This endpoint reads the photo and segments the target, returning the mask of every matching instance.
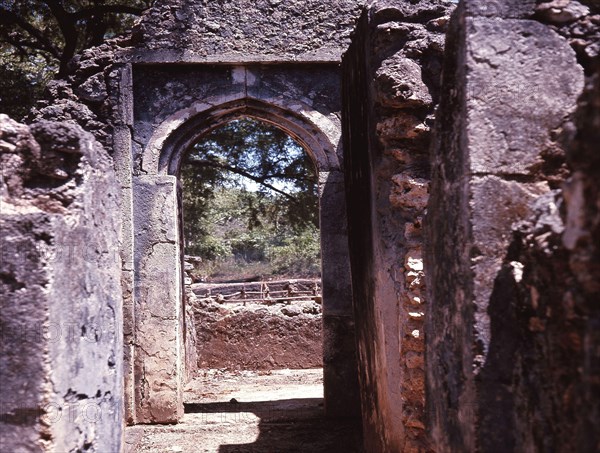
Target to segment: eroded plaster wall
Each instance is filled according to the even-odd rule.
[[[442,99],[437,118],[436,139],[432,151],[433,177],[426,224],[426,274],[430,307],[427,324],[427,399],[429,428],[433,447],[439,451],[594,451],[599,448],[597,433],[589,427],[598,423],[597,366],[598,337],[593,332],[598,321],[598,286],[589,282],[597,278],[597,222],[597,187],[591,180],[598,170],[595,122],[598,118],[596,85],[590,80],[590,93],[582,98],[585,65],[589,75],[598,70],[587,63],[597,43],[583,40],[590,9],[580,3],[504,2],[490,12],[488,1],[464,1],[452,18],[447,44]],[[577,21],[582,24],[580,38],[575,41],[569,31]]]
[[[106,152],[92,136],[73,124],[41,121],[26,127],[0,114],[1,211],[0,358],[0,431],[2,451],[40,452],[61,451],[120,451],[123,425],[122,318],[121,266],[118,253],[119,247],[120,220],[117,183],[111,161]]]
[[[423,2],[374,2],[359,21],[352,45],[343,58],[344,144],[346,151],[345,164],[355,318],[359,321],[357,331],[364,432],[367,452],[390,451],[416,452],[427,450],[424,414],[425,394],[424,320],[427,304],[424,288],[422,222],[428,198],[429,172],[428,154],[434,108],[440,96],[439,81],[443,51],[445,27],[452,3],[427,1]]]

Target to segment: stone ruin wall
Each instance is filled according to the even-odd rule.
[[[343,153],[337,142],[339,134],[339,60],[361,8],[361,2],[239,2],[163,2],[147,14],[133,34],[134,48],[123,51],[123,58],[133,63],[123,84],[133,95],[125,100],[129,107],[127,129],[118,132],[120,149],[133,150],[133,156],[122,155],[133,175],[133,198],[138,197],[134,189],[144,184],[147,196],[154,190],[151,186],[158,172],[167,184],[167,179],[174,179],[182,142],[193,139],[193,127],[198,131],[216,125],[223,115],[249,112],[288,129],[289,133],[298,135],[311,151],[320,174],[321,207],[326,214],[322,223],[324,272],[323,354],[326,412],[339,414],[358,413],[358,406],[351,298],[345,225],[342,176],[338,166]],[[133,303],[132,317],[139,326],[136,311],[147,311],[161,300],[160,294],[153,294],[154,301]],[[136,270],[140,275],[157,267],[157,262],[147,255]],[[135,410],[154,398],[145,392],[127,404]],[[134,208],[134,222],[143,226],[149,219]],[[137,421],[157,420],[146,406]],[[134,257],[144,252],[138,237]],[[165,391],[163,397],[157,394],[154,402],[172,399]],[[166,171],[159,154],[171,164]],[[151,378],[149,388],[158,388],[157,382]],[[179,386],[178,382],[170,383],[165,388]]]
[[[436,451],[512,451],[595,451],[598,447],[598,433],[591,427],[598,424],[598,307],[598,258],[598,225],[597,146],[597,69],[599,42],[597,5],[574,2],[506,2],[493,4],[470,0],[459,7],[452,20],[447,42],[441,103],[436,120],[436,139],[433,147],[431,199],[426,220],[426,276],[429,298],[433,304],[427,323],[427,396],[429,428],[433,447]],[[591,77],[584,97],[584,71]]]
[[[434,81],[440,65],[447,10],[434,2],[375,4],[360,22],[344,62],[348,174],[356,315],[361,319],[358,327],[364,425],[368,451],[468,451],[476,446],[483,452],[502,446],[593,450],[598,444],[597,376],[599,251],[597,134],[599,129],[598,70],[598,2],[470,1],[455,14],[446,46],[445,83],[440,91]],[[105,156],[97,145],[80,145],[104,155],[99,159],[102,176],[90,171],[89,178],[68,178],[74,202],[55,213],[54,188],[33,188],[37,195],[3,189],[3,249],[37,250],[20,256],[3,254],[2,300],[21,300],[31,311],[14,313],[3,305],[3,382],[10,386],[23,383],[21,374],[11,374],[15,367],[29,366],[31,391],[27,401],[5,391],[2,429],[13,432],[10,442],[82,448],[93,444],[100,451],[118,451],[120,440],[120,368],[119,337],[104,334],[88,344],[87,325],[120,326],[120,264],[109,265],[119,232],[119,216],[107,216],[123,208],[126,218],[132,200],[98,196],[115,191]],[[254,53],[255,36],[262,27],[250,28],[234,14],[223,20],[220,9],[195,2],[181,9],[172,0],[150,11],[131,38],[116,40],[76,57],[70,80],[50,84],[51,100],[32,112],[31,118],[77,123],[109,151],[129,139],[132,123],[120,106],[129,95],[127,62],[156,57],[156,62],[234,62]],[[348,43],[353,25],[329,35],[339,44],[332,52],[324,40],[313,46],[312,19],[306,19],[304,38],[272,35],[271,61],[291,61],[300,57],[337,60]],[[46,423],[38,411],[49,406],[63,408],[91,402],[111,414],[101,421],[78,418],[75,423]],[[78,342],[69,333],[54,343],[52,335],[37,335],[35,341],[20,341],[18,351],[4,333],[19,330],[39,332],[39,324],[65,321],[82,331]],[[89,230],[93,247],[110,252],[64,265],[61,244],[80,243]],[[336,13],[350,24],[361,9],[361,1],[319,9],[319,39]],[[38,126],[28,144],[15,147],[14,132],[3,132],[2,159],[32,147],[45,126]],[[269,17],[302,17],[300,2],[269,2]],[[125,273],[122,286],[125,314],[133,289],[127,247],[121,247]],[[432,158],[424,153],[431,135],[433,106],[440,101]],[[100,355],[108,369],[89,382],[88,370]],[[425,286],[420,250],[423,246],[421,219],[430,193],[425,224]],[[124,323],[125,358],[133,348],[132,326]],[[504,49],[487,46],[491,37],[505,43],[508,35],[514,38]],[[116,167],[122,190],[132,169]],[[82,367],[63,368],[66,350]],[[2,119],[2,124],[26,137],[29,131]],[[424,358],[422,317],[426,317],[427,363]],[[542,75],[527,73],[537,64],[549,68]],[[99,181],[107,189],[89,192],[91,181]],[[584,73],[588,76],[585,97],[580,97]],[[254,3],[235,10],[241,15],[255,7]],[[60,134],[47,125],[49,135],[60,142]],[[108,207],[100,213],[88,207],[102,203]],[[499,217],[489,206],[507,206]],[[424,386],[427,390],[427,417],[423,414]],[[535,142],[527,142],[527,130],[537,133]],[[5,207],[14,204],[22,206],[6,215]],[[518,85],[503,74],[519,74]],[[81,143],[95,142],[85,133]],[[117,308],[102,314],[100,306]],[[86,288],[85,282],[104,281]],[[48,390],[51,375],[56,387]]]
[[[427,308],[422,255],[422,224],[428,197],[429,175],[429,147],[434,109],[440,97],[439,80],[443,55],[445,29],[453,5],[449,2],[424,1],[415,4],[380,1],[370,6],[359,23],[353,43],[343,59],[343,77],[344,117],[350,238],[356,318],[361,320],[357,333],[358,339],[364,432],[367,451],[426,451],[425,416],[425,349],[423,325]]]
[[[339,61],[342,52],[347,48],[356,20],[367,2],[363,0],[270,0],[194,1],[166,0],[159,3],[146,14],[144,19],[134,31],[135,50],[132,54],[132,61],[141,60],[145,61],[196,62],[282,62]]]
[[[0,379],[2,383],[0,427],[4,451],[119,451],[122,431],[122,302],[120,260],[118,256],[120,225],[118,188],[111,159],[95,139],[75,125],[41,120],[27,127],[0,114],[1,213],[0,228],[2,270],[0,274]]]
[[[349,37],[362,6],[361,1],[311,2],[197,2],[163,1],[147,12],[129,37],[115,39],[102,46],[87,50],[72,61],[72,74],[67,81],[50,83],[50,100],[32,112],[31,117],[77,122],[114,153],[116,171],[121,188],[123,227],[121,250],[123,269],[125,360],[125,400],[126,416],[129,423],[136,423],[135,408],[144,406],[149,395],[137,394],[146,381],[136,382],[134,376],[143,376],[144,371],[136,371],[135,354],[139,341],[137,327],[145,318],[143,313],[136,318],[135,310],[147,311],[136,300],[135,292],[144,291],[136,281],[135,270],[141,261],[134,258],[144,245],[135,242],[133,236],[133,222],[143,223],[147,221],[144,210],[134,210],[134,197],[144,197],[143,203],[150,203],[150,194],[159,187],[139,177],[136,190],[133,178],[144,173],[140,166],[142,151],[148,137],[142,120],[136,123],[134,107],[139,109],[143,98],[135,95],[134,89],[147,83],[146,77],[162,70],[167,78],[170,71],[184,75],[186,68],[209,72],[213,69],[226,73],[226,80],[239,74],[230,66],[248,63],[258,63],[255,67],[261,78],[270,78],[269,71],[261,71],[261,63],[301,62],[334,65],[349,42]],[[185,93],[176,92],[171,105],[166,107],[172,112],[190,105],[190,96],[201,99],[209,94],[190,85]],[[184,331],[184,349],[191,350],[191,310],[186,307],[187,319],[176,329]],[[279,90],[293,74],[274,75],[273,81]],[[353,344],[334,344],[332,351],[344,349],[344,354],[353,354]],[[259,94],[271,96],[269,81],[265,80]],[[302,102],[314,103],[311,96],[321,97],[321,91],[301,97]],[[220,77],[206,79],[219,86]],[[334,122],[339,122],[334,113],[326,109]],[[187,362],[185,373],[189,374],[193,363]],[[339,354],[330,354],[332,360],[340,360]],[[227,64],[208,68],[207,63]],[[297,66],[300,74],[307,66]],[[258,39],[268,34],[270,40]],[[174,91],[182,87],[175,82]],[[165,112],[159,111],[157,116],[164,117]],[[182,382],[171,383],[179,388]],[[296,78],[303,87],[302,77]]]
[[[364,321],[358,330],[367,451],[475,451],[492,451],[505,444],[518,450],[533,445],[547,448],[561,438],[567,450],[569,428],[576,430],[584,451],[595,443],[591,420],[597,420],[597,406],[590,406],[590,415],[575,423],[579,415],[550,416],[546,414],[560,407],[559,398],[574,393],[573,407],[595,391],[594,334],[590,333],[596,321],[590,303],[598,295],[587,296],[584,312],[544,334],[547,316],[561,320],[560,314],[519,318],[521,312],[503,320],[510,300],[499,277],[504,266],[517,265],[516,276],[525,271],[521,284],[529,293],[527,271],[561,261],[557,254],[551,262],[541,255],[529,258],[529,267],[522,270],[519,259],[505,261],[516,244],[511,239],[513,222],[524,221],[519,228],[534,228],[535,222],[524,220],[546,203],[549,190],[578,193],[571,205],[593,204],[595,191],[582,184],[575,190],[563,184],[577,164],[565,154],[576,126],[570,121],[583,87],[583,73],[593,75],[599,47],[597,7],[593,3],[489,2],[470,1],[457,13],[447,42],[445,86],[439,91],[427,86],[436,102],[435,92],[442,92],[433,156],[419,160],[419,152],[391,152],[403,165],[399,168],[379,155],[390,130],[401,134],[405,150],[408,137],[417,137],[406,125],[408,103],[386,104],[377,97],[403,98],[389,89],[390,81],[414,96],[412,107],[418,106],[419,84],[410,86],[409,63],[385,62],[380,66],[376,36],[390,26],[377,23],[377,3],[358,27],[351,49],[344,57],[346,146],[350,149],[346,166],[349,188],[353,278],[357,316]],[[410,397],[425,401],[410,379],[403,378],[406,391],[397,396],[399,378],[407,370],[392,366],[397,359],[397,332],[420,330],[412,315],[378,301],[415,299],[434,310],[426,315],[427,367],[420,368],[422,355],[411,355],[405,365],[427,370],[427,414],[411,408]],[[425,249],[428,259],[424,268],[418,252],[421,238],[414,226],[391,220],[394,207],[402,207],[407,218],[418,220],[424,209],[406,209],[419,200],[424,208],[430,193],[434,196],[427,208]],[[597,254],[590,245],[592,233],[585,233],[579,268],[590,280]],[[502,382],[506,363],[521,357],[529,368],[512,369],[515,397],[507,398]],[[572,382],[568,389],[558,386],[547,393],[538,387],[549,375]],[[406,272],[406,288],[389,284],[395,265]],[[470,394],[463,382],[485,363],[485,368]],[[536,300],[553,278],[541,271],[547,280],[532,291]],[[488,23],[477,32],[465,16]],[[539,433],[565,423],[554,438]],[[577,284],[572,277],[565,284],[566,299]],[[527,385],[515,383],[526,379],[528,369],[537,370]],[[400,38],[394,44],[411,49],[410,39]],[[591,207],[584,222],[593,222],[597,211]],[[429,165],[433,166],[433,187],[428,188]],[[567,217],[572,222],[582,212],[575,208]],[[533,421],[528,419],[524,407],[537,412]],[[470,436],[466,444],[455,423]],[[449,305],[459,307],[453,315],[445,314]],[[484,354],[472,357],[470,344]],[[476,300],[477,312],[472,313],[469,298]],[[429,434],[418,436],[421,421]],[[419,61],[426,83],[427,64]],[[559,345],[570,337],[571,349]],[[418,342],[410,340],[401,355]],[[368,48],[373,60],[360,55]],[[535,307],[540,314],[554,309]],[[530,394],[544,401],[537,406]],[[368,212],[373,219],[370,224],[364,217]],[[565,207],[560,202],[553,215]],[[461,335],[469,339],[460,347]],[[471,61],[463,55],[470,48]],[[464,277],[475,274],[471,284]],[[396,66],[386,74],[386,66]],[[425,293],[424,270],[428,287]]]
[[[255,370],[302,369],[319,368],[323,367],[322,308],[322,295],[320,279],[302,279],[233,283],[192,283],[191,277],[186,284],[186,306],[191,312],[192,341],[194,350],[186,355],[186,360],[196,360],[194,367],[202,369]]]

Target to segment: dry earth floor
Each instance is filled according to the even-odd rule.
[[[359,421],[353,419],[339,420],[328,419],[324,416],[323,403],[322,369],[303,370],[279,370],[268,372],[245,371],[201,370],[187,388],[185,414],[180,424],[172,425],[133,426],[126,430],[126,453],[166,453],[173,452],[196,453],[362,453]]]

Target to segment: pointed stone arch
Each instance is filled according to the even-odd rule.
[[[179,170],[184,155],[198,139],[213,129],[241,117],[252,117],[280,128],[302,145],[313,161],[319,178],[320,222],[322,257],[323,303],[323,348],[325,411],[330,416],[358,415],[357,375],[347,234],[345,193],[342,169],[341,127],[338,115],[328,113],[336,109],[315,108],[307,97],[292,98],[289,93],[263,87],[257,88],[257,78],[246,68],[232,67],[227,87],[221,86],[217,94],[196,99],[143,126],[148,140],[136,153],[135,118],[133,122],[132,167],[133,171],[131,195],[132,204],[133,296],[131,313],[134,339],[129,358],[129,377],[126,395],[130,423],[168,423],[178,421],[183,414],[184,358],[184,303],[182,273],[183,240],[179,221],[180,217]],[[152,113],[138,112],[139,116],[152,117]],[[169,99],[161,99],[164,103],[168,106]]]
[[[242,117],[251,117],[271,124],[281,129],[302,145],[311,158],[318,172],[341,171],[340,158],[337,153],[341,133],[339,124],[335,124],[332,120],[301,102],[287,102],[280,100],[276,103],[269,103],[255,98],[241,97],[220,103],[218,98],[196,103],[171,115],[159,125],[144,150],[141,163],[141,169],[145,174],[170,175],[178,175],[182,155],[202,136],[221,125]]]

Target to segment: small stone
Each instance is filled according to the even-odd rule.
[[[405,268],[410,271],[414,271],[416,272],[423,271],[424,269],[423,259],[421,255],[421,251],[417,249],[413,249],[408,252],[405,258]]]
[[[410,241],[416,241],[421,239],[422,235],[422,227],[421,229],[422,221],[422,217],[418,217],[415,222],[409,222],[405,224],[405,230],[404,234],[406,239]]]
[[[377,72],[375,80],[377,91],[380,95],[379,101],[385,106],[399,108],[421,106],[429,106],[432,101],[428,88],[423,81],[422,71],[420,65],[401,54],[396,54],[382,63],[381,67]]]
[[[281,309],[281,312],[285,315],[291,317],[297,316],[301,314],[302,314],[302,309],[299,307],[295,305],[289,305],[291,306],[286,306]]]
[[[429,132],[430,128],[422,123],[420,119],[407,113],[403,113],[396,116],[389,117],[379,122],[376,127],[378,136],[383,144],[400,139],[416,139],[423,138],[424,133]]]
[[[210,31],[216,32],[220,30],[221,29],[221,25],[219,23],[211,21],[206,21],[205,24],[206,28]]]
[[[106,83],[104,79],[104,75],[102,73],[98,73],[88,79],[77,88],[76,92],[78,96],[85,100],[92,102],[101,102],[105,100],[108,96],[106,87]]]
[[[546,20],[553,23],[560,24],[574,22],[584,16],[590,14],[589,8],[574,0],[569,1],[561,0],[553,0],[553,1],[540,4],[535,10]]]
[[[521,282],[523,278],[524,266],[521,262],[513,261],[509,263],[512,268],[512,273],[515,280],[515,282],[519,283]]]
[[[393,186],[389,198],[390,202],[393,206],[399,208],[414,209],[421,211],[426,208],[429,198],[429,181],[421,178],[416,178],[404,173],[392,176]]]
[[[412,153],[409,151],[405,149],[392,149],[390,152],[394,158],[403,164],[407,164],[411,163],[413,159],[412,157]]]
[[[411,351],[406,354],[406,356],[405,360],[407,368],[412,369],[418,369],[416,368],[423,369],[424,367],[424,358],[422,354],[414,352]]]
[[[412,428],[414,428],[424,430],[425,428],[425,426],[422,421],[419,420],[415,418],[411,418],[406,422],[406,426]]]

